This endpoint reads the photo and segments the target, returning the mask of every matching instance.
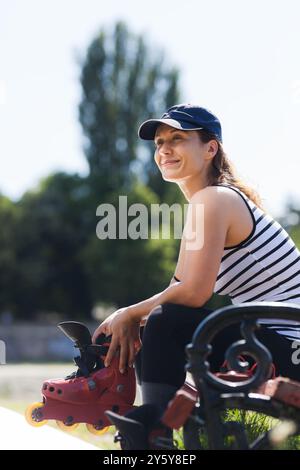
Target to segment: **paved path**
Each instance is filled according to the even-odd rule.
[[[100,450],[100,449],[78,438],[46,425],[38,428],[34,428],[28,424],[23,416],[13,411],[0,407],[0,419],[2,430],[0,442],[0,450]]]

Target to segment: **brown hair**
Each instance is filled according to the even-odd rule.
[[[197,132],[202,142],[207,143],[211,140],[216,140],[218,144],[218,151],[213,159],[208,172],[208,185],[223,184],[228,184],[235,187],[241,191],[262,210],[264,210],[261,198],[256,190],[250,187],[237,176],[234,166],[227,156],[222,145],[214,135],[203,130],[198,130]]]

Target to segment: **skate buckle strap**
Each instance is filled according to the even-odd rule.
[[[77,376],[81,375],[78,373],[82,373],[84,377],[88,377],[90,374],[89,370],[84,360],[79,356],[78,356],[74,358],[75,365],[76,364],[78,367]]]
[[[92,344],[88,346],[87,345],[86,351],[87,349],[87,352],[92,354],[96,356],[106,356],[107,353],[109,349],[109,346],[107,345],[102,345]]]

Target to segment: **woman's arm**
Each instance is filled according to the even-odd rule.
[[[183,265],[180,274],[180,282],[173,282],[163,291],[143,301],[116,311],[98,327],[93,336],[93,341],[100,332],[113,335],[112,342],[106,358],[106,363],[109,364],[118,347],[120,347],[120,369],[124,369],[129,356],[129,365],[133,362],[136,347],[140,348],[139,327],[141,322],[143,323],[154,308],[165,303],[175,303],[195,307],[200,307],[211,297],[222,257],[227,233],[229,228],[230,212],[230,201],[214,187],[208,187],[195,194],[190,202],[191,210],[188,211],[185,229],[183,236],[184,240],[184,248]],[[194,230],[194,240],[190,235]],[[200,207],[200,211],[195,210]]]
[[[181,304],[194,307],[199,306],[205,303],[208,299],[203,296],[202,302],[197,294],[197,301],[194,300],[195,296],[193,291],[188,289],[186,285],[182,282],[174,282],[168,286],[165,290],[145,300],[131,306],[127,308],[132,318],[137,319],[141,319],[150,313],[156,307],[165,303],[174,303]]]
[[[141,320],[140,321],[140,326],[144,326],[146,323],[149,316],[151,312],[147,315],[143,316]],[[171,279],[170,283],[169,284],[169,288],[172,285],[178,283],[176,282],[180,282],[180,280],[174,275]]]
[[[190,202],[191,210],[188,211],[185,229],[182,242],[184,249],[182,256],[183,262],[180,268],[180,283],[173,280],[165,290],[143,301],[128,307],[133,318],[140,319],[146,315],[157,306],[166,303],[176,303],[194,307],[199,307],[207,302],[212,294],[220,265],[230,221],[230,207],[229,200],[214,187],[208,187],[195,194]],[[190,236],[193,230],[194,238]]]

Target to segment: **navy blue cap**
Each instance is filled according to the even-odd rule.
[[[139,137],[144,140],[154,140],[156,131],[159,125],[166,124],[177,129],[184,130],[200,130],[202,129],[214,135],[216,139],[222,142],[222,131],[220,122],[216,116],[208,110],[199,106],[188,104],[181,104],[170,107],[159,119],[150,119],[142,123],[138,131]]]

